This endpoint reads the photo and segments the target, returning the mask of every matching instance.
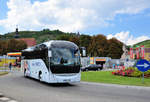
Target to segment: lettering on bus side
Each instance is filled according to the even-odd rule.
[[[41,62],[32,62],[32,66],[41,66]]]

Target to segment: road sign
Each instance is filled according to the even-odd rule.
[[[139,70],[143,72],[144,72],[150,69],[150,62],[144,59],[140,60],[139,60],[136,65],[136,66],[138,69]]]

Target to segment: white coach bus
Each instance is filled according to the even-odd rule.
[[[21,62],[21,68],[22,68],[24,72],[24,76],[30,77],[49,83],[67,83],[76,82],[80,82],[81,75],[80,64],[80,53],[79,49],[77,45],[73,43],[68,41],[64,41],[52,40],[53,41],[46,42],[35,46],[30,48],[28,48],[22,51],[22,56],[23,58]]]

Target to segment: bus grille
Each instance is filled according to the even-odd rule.
[[[76,66],[72,66],[60,65],[51,65],[50,70],[51,68],[51,72],[56,74],[69,73],[79,73],[80,71],[80,65]]]

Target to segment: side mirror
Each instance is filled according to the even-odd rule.
[[[52,57],[52,51],[48,51],[48,57]]]
[[[86,55],[86,50],[84,48],[82,51],[83,56],[85,57]]]

